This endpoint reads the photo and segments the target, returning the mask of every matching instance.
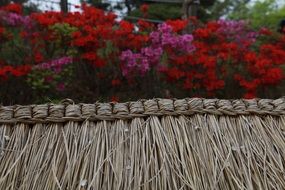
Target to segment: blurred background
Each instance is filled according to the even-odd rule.
[[[75,6],[84,3],[109,11],[115,12],[119,18],[123,18],[133,20],[143,17],[142,12],[138,9],[142,4],[146,4],[149,6],[148,11],[148,17],[149,21],[160,22],[170,19],[176,19],[181,18],[183,13],[182,8],[183,0],[14,0],[13,2],[22,4],[26,7],[26,11],[60,11],[58,10],[67,11],[81,11]],[[257,27],[265,26],[271,28],[276,28],[281,19],[284,19],[285,15],[285,0],[200,0],[197,14],[198,19],[202,21],[216,20],[221,18],[239,20],[250,20],[253,27]],[[1,0],[0,5],[1,6],[8,4],[13,1],[9,0]]]

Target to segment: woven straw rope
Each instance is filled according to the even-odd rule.
[[[87,120],[103,120],[130,119],[136,117],[145,117],[153,115],[159,116],[164,115],[182,115],[203,114],[226,115],[247,115],[251,114],[264,115],[285,115],[285,97],[273,100],[271,99],[245,99],[231,100],[209,99],[196,98],[182,99],[160,99],[142,100],[134,102],[120,103],[106,103],[84,104],[75,104],[71,101],[64,101],[60,104],[53,104],[31,105],[23,106],[19,105],[11,106],[0,106],[0,123],[13,123],[18,122],[27,123],[50,122],[82,121]]]

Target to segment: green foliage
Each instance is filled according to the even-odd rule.
[[[67,85],[69,84],[72,77],[73,77],[72,72],[73,74],[73,69],[72,65],[68,65],[67,67],[66,65],[60,73],[55,73],[54,71],[50,70],[33,69],[33,71],[32,72],[28,74],[27,82],[32,88],[33,89],[37,91],[37,93],[43,93],[41,94],[48,93],[50,89],[51,90],[52,90],[62,81],[64,81],[65,85]]]
[[[50,91],[55,88],[63,80],[65,85],[69,85],[68,84],[72,77],[73,69],[72,64],[64,67],[60,73],[56,73],[55,71],[47,69],[45,70],[34,68],[32,72],[28,76],[27,82],[30,86],[40,94],[50,93]],[[56,41],[46,42],[46,46],[52,48],[53,53],[50,54],[59,56],[64,55],[72,56],[78,53],[75,48],[66,48],[68,43],[72,40],[72,33],[76,32],[78,29],[66,23],[57,23],[49,27],[49,30],[53,31],[53,32],[57,37]]]
[[[71,56],[76,55],[77,53],[76,49],[71,48],[67,49],[66,47],[67,43],[68,45],[72,39],[72,34],[79,30],[75,27],[71,26],[67,23],[57,23],[48,28],[51,30],[52,30],[57,37],[57,40],[54,42],[49,44],[54,48],[61,51],[53,52],[60,55],[63,54],[65,54]]]
[[[97,54],[98,55],[102,58],[108,58],[109,55],[114,51],[116,51],[116,47],[113,45],[112,41],[109,40],[105,42],[105,47],[98,49]]]
[[[55,24],[51,27],[49,28],[52,30],[57,34],[67,37],[71,37],[72,33],[78,30],[76,27],[73,27],[71,26],[67,23],[57,23]]]
[[[24,57],[28,56],[29,52],[31,51],[29,47],[26,43],[28,43],[26,41],[21,38],[19,34],[19,30],[11,27],[11,31],[10,29],[9,34],[11,40],[8,40],[4,42],[0,43],[0,59],[3,60],[12,65],[14,65],[15,62],[17,66],[18,65],[24,64],[23,60],[23,56]]]
[[[150,3],[149,6],[148,14],[148,18],[152,19],[161,20],[175,19],[179,19],[181,18],[183,13],[182,10],[182,3],[175,4],[171,3]],[[203,21],[205,21],[211,18],[211,14],[206,10],[208,9],[215,4],[216,0],[202,0],[200,1],[201,5],[200,8],[198,12],[198,18]],[[142,17],[143,15],[140,11],[139,9],[136,9],[130,13],[131,16]]]
[[[0,6],[4,6],[12,2],[20,4],[22,4],[28,1],[29,0],[12,0],[14,1],[10,0],[1,0],[0,2]]]
[[[110,3],[101,2],[103,1],[101,0],[87,0],[88,3],[95,7],[106,10],[109,8],[110,8]]]
[[[161,20],[173,19],[177,19],[181,18],[182,14],[182,8],[181,4],[168,4],[156,3],[152,3],[154,4],[149,4],[148,14],[148,18],[152,19]],[[130,13],[130,16],[143,17],[143,13],[141,13],[139,9],[136,9]]]
[[[52,75],[52,72],[50,71],[35,71],[31,73],[28,76],[27,82],[29,83],[33,90],[34,89],[42,91],[40,90],[46,90],[52,87],[51,83],[49,83],[45,81],[45,77]]]
[[[252,0],[217,0],[211,7],[207,7],[205,10],[208,14],[209,15],[209,19],[214,20],[216,20],[227,15],[232,12],[243,12],[246,4],[250,2]]]
[[[276,0],[253,1],[251,0],[201,0],[201,5],[198,12],[198,16],[199,20],[205,22],[209,20],[216,20],[221,18],[225,18],[237,20],[243,19],[244,20],[250,20],[252,27],[257,28],[263,27],[265,26],[276,30],[278,24],[281,20],[285,18],[285,6],[281,7],[277,6]],[[152,19],[163,20],[181,18],[182,14],[182,5],[180,4],[154,3],[149,5],[148,17]],[[136,9],[129,14],[132,16],[142,17],[144,15],[138,10],[140,9]]]
[[[23,14],[26,15],[30,15],[31,13],[40,12],[41,12],[41,11],[36,4],[32,3],[28,3],[30,4],[23,6]]]
[[[251,7],[248,3],[242,5],[242,9],[238,9],[231,12],[228,16],[229,19],[241,20],[239,19],[249,20],[251,23],[252,27],[257,28],[264,27],[268,27],[276,30],[280,21],[281,20],[285,18],[285,6],[281,7],[277,6],[276,0],[265,0],[262,2],[258,1],[254,3]]]

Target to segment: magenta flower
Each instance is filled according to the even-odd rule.
[[[44,81],[48,83],[53,81],[54,80],[52,76],[48,76],[44,78]]]
[[[189,34],[179,35],[173,32],[172,27],[164,23],[159,25],[157,31],[151,32],[150,35],[150,45],[147,47],[141,49],[139,53],[134,53],[130,50],[123,51],[120,57],[120,59],[123,63],[122,67],[123,75],[126,76],[131,72],[136,71],[143,75],[152,67],[158,67],[165,48],[171,48],[176,51],[174,52],[186,54],[193,52],[195,48],[194,47],[191,42],[193,41],[193,36]]]
[[[63,58],[59,58],[48,62],[42,63],[33,67],[36,69],[38,69],[42,70],[46,69],[50,69],[57,73],[60,73],[62,71],[62,67],[65,65],[72,63],[73,61],[72,57],[61,57]]]
[[[2,20],[8,25],[13,27],[18,26],[22,26],[26,29],[31,29],[32,25],[32,21],[30,17],[28,16],[24,16],[14,13],[9,13],[11,12],[7,13],[6,13],[2,15]]]
[[[237,20],[219,20],[218,23],[220,26],[220,27],[217,32],[221,34],[227,38],[229,40],[236,42],[241,45],[245,44],[251,44],[255,42],[257,37],[258,37],[258,33],[250,29],[247,21],[241,20],[235,21]]]

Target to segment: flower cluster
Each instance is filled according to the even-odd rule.
[[[50,69],[54,71],[56,73],[60,73],[62,70],[62,68],[64,65],[71,64],[73,60],[72,57],[60,57],[62,58],[55,59],[51,61],[39,64],[40,65],[35,65],[34,68],[37,69],[45,70],[46,69]]]
[[[31,70],[31,66],[29,65],[14,66],[14,67],[9,65],[3,66],[0,65],[0,78],[2,79],[6,79],[11,75],[15,77],[19,77],[24,76],[30,72]]]
[[[140,10],[143,14],[144,17],[147,17],[147,14],[149,7],[147,4],[144,4],[140,6]]]
[[[241,20],[235,21],[237,20],[221,20],[217,21],[217,23],[219,25],[219,29],[217,31],[218,34],[224,35],[227,39],[232,41],[238,44],[248,46],[255,42],[257,37],[258,37],[258,32],[256,32],[251,29],[250,30],[249,24],[247,21]]]
[[[21,15],[23,13],[23,9],[21,5],[20,4],[12,3],[5,6],[1,7],[0,6],[0,10],[7,11],[5,12],[15,13]]]
[[[178,35],[174,33],[172,27],[169,25],[165,23],[159,25],[157,31],[150,33],[150,38],[152,43],[152,47],[153,46],[161,47],[159,46],[166,47],[171,47],[171,48],[179,50],[181,52],[186,53],[190,53],[195,49],[193,45],[191,43],[193,39],[193,36],[190,34]]]
[[[258,31],[252,29],[249,22],[243,21],[220,20],[201,23],[193,18],[189,19],[195,27],[191,34],[186,34],[184,30],[187,25],[188,20],[170,20],[158,25],[140,20],[136,24],[123,20],[117,21],[115,14],[85,5],[81,6],[81,12],[75,12],[64,14],[60,12],[39,12],[24,16],[21,5],[12,4],[0,8],[0,79],[1,85],[11,86],[10,82],[19,77],[25,78],[20,86],[24,89],[30,89],[38,97],[43,97],[47,94],[60,99],[62,94],[67,93],[71,98],[91,101],[99,97],[108,97],[115,101],[126,97],[126,95],[134,97],[142,96],[142,98],[157,96],[201,96],[229,98],[254,97],[266,94],[266,89],[281,86],[284,79],[285,51],[285,35],[263,28]],[[147,6],[142,6],[141,11],[147,13]]]
[[[2,19],[5,23],[6,24],[9,26],[15,27],[18,26],[22,26],[26,28],[26,29],[30,29],[32,24],[31,21],[31,20],[29,16],[24,16],[14,13],[5,13],[7,14],[3,14]]]
[[[120,57],[123,64],[123,75],[126,76],[135,70],[138,70],[140,74],[145,74],[151,67],[160,66],[161,60],[163,53],[169,53],[175,51],[177,55],[186,54],[190,54],[195,48],[191,43],[193,39],[192,35],[189,34],[179,35],[173,32],[173,30],[171,26],[165,23],[159,25],[157,31],[150,32],[150,42],[149,40],[150,45],[141,49],[139,53],[134,53],[130,50],[123,51]]]
[[[195,52],[191,55],[183,56],[173,61],[172,67],[165,72],[170,80],[177,82],[183,82],[183,88],[188,89],[196,89],[201,94],[201,89],[206,89],[205,95],[213,96],[224,89],[223,97],[233,97],[237,94],[230,94],[233,90],[225,90],[232,87],[230,85],[238,85],[242,87],[238,92],[242,92],[244,97],[249,98],[256,97],[261,89],[279,84],[284,80],[284,73],[281,65],[285,65],[285,59],[284,36],[278,36],[273,40],[268,41],[260,40],[266,36],[273,34],[263,28],[261,32],[254,32],[245,21],[233,21],[222,20],[218,21],[213,21],[206,24],[202,27],[197,28],[193,33],[194,37],[193,43],[196,48]]]

